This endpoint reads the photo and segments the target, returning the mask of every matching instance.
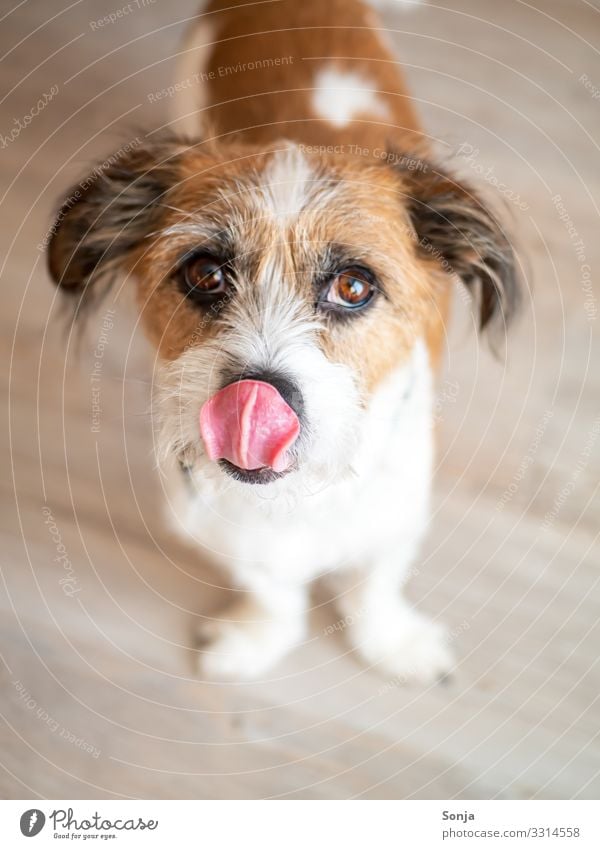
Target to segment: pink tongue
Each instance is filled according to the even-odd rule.
[[[200,429],[210,460],[226,459],[240,468],[247,470],[269,467],[278,472],[284,471],[290,464],[288,450],[297,438],[300,427],[296,414],[284,400],[275,387],[265,382],[253,380],[243,380],[227,386],[218,392],[202,406],[200,414]]]

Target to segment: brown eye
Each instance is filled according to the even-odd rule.
[[[184,288],[192,297],[202,300],[210,300],[216,296],[221,295],[228,289],[228,283],[224,263],[219,259],[208,254],[200,254],[187,261],[180,270],[180,278],[183,282]]]
[[[325,299],[327,303],[344,307],[348,309],[359,309],[365,306],[372,299],[376,289],[367,273],[357,268],[349,268],[335,276],[328,288]]]

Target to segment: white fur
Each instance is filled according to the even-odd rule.
[[[163,465],[172,525],[228,569],[235,583],[251,594],[223,620],[199,627],[203,674],[212,677],[250,677],[262,673],[303,637],[306,584],[318,576],[329,575],[337,583],[340,611],[354,622],[347,635],[366,660],[388,674],[429,681],[444,674],[452,663],[440,629],[411,609],[400,595],[401,581],[414,556],[427,522],[432,453],[432,382],[426,347],[418,342],[408,363],[388,379],[365,410],[359,412],[351,377],[312,350],[307,327],[280,324],[281,341],[293,332],[297,338],[277,349],[305,391],[310,422],[318,435],[305,446],[307,467],[267,486],[247,486],[225,477],[202,457],[196,457],[189,486],[173,462]],[[170,371],[182,368],[180,423],[197,442],[197,414],[205,393],[188,398],[184,388],[199,385],[198,374],[205,373],[208,398],[215,351],[190,350]],[[193,359],[192,373],[185,367]]]
[[[446,673],[452,662],[441,628],[412,609],[400,594],[402,580],[415,556],[428,519],[432,452],[432,377],[425,344],[419,340],[405,365],[392,374],[364,407],[350,368],[327,361],[316,342],[317,323],[283,282],[284,257],[275,247],[262,258],[259,277],[245,293],[242,287],[219,319],[220,331],[209,341],[192,347],[159,374],[157,455],[167,497],[170,525],[227,569],[236,585],[247,592],[223,617],[202,621],[197,633],[202,675],[212,678],[243,679],[263,674],[305,636],[308,582],[323,575],[334,582],[350,642],[368,663],[401,680],[432,681]],[[294,378],[303,396],[307,423],[298,446],[298,470],[266,486],[251,486],[232,480],[205,456],[199,435],[199,412],[203,403],[220,387],[222,372],[232,359],[246,367],[281,369]],[[319,185],[302,155],[292,147],[275,156],[255,194],[257,215],[274,219],[284,229],[310,200],[333,189]],[[313,103],[315,113],[341,128],[360,114],[386,120],[390,112],[366,76],[329,65],[316,75]],[[203,21],[189,33],[177,79],[204,72],[215,32]],[[201,128],[199,117],[203,102],[200,84],[175,100],[172,112],[187,132],[195,135]],[[193,221],[174,225],[168,237],[202,236],[202,225]],[[190,467],[188,477],[181,474],[178,459]]]
[[[272,581],[259,592],[249,593],[242,600],[228,608],[226,618],[213,618],[202,623],[197,630],[197,645],[204,650],[201,669],[209,678],[250,679],[264,673],[304,638],[306,630],[307,587],[298,586],[279,586]]]
[[[262,198],[266,208],[280,223],[285,224],[298,215],[307,202],[315,177],[305,157],[296,145],[290,145],[287,149],[279,152],[275,155],[266,170],[263,179]]]
[[[225,490],[229,499],[232,490],[238,490],[244,502],[257,496],[264,502],[287,500],[288,510],[291,499],[311,494],[332,480],[349,473],[348,459],[354,446],[356,421],[359,414],[359,399],[351,371],[344,366],[329,362],[316,344],[314,336],[318,326],[311,315],[307,315],[280,279],[277,257],[276,253],[264,260],[262,276],[250,290],[236,294],[223,318],[221,330],[212,341],[191,348],[173,363],[163,368],[159,381],[161,389],[157,409],[160,420],[159,453],[161,457],[182,456],[193,462],[199,485],[210,488],[211,497],[215,498]],[[219,389],[223,376],[232,361],[247,371],[274,370],[293,376],[303,397],[308,425],[299,442],[300,471],[282,481],[268,486],[252,487],[231,481],[203,455],[198,434],[199,411],[203,403]]]
[[[390,113],[386,103],[378,95],[374,84],[366,77],[354,71],[343,71],[331,64],[319,69],[315,78],[312,105],[317,116],[324,118],[331,124],[338,128],[346,127],[355,117],[366,115],[378,119],[386,120],[390,118]]]
[[[339,189],[332,181],[324,180],[316,175],[303,152],[296,144],[289,142],[285,148],[274,153],[260,180],[260,186],[254,197],[258,201],[256,213],[260,218],[267,217],[275,222],[284,230],[297,219],[302,210],[310,203],[313,210],[334,200]]]

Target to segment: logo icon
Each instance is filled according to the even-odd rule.
[[[30,809],[23,813],[20,820],[20,828],[23,835],[29,837],[33,837],[40,833],[45,823],[45,815],[40,809]]]

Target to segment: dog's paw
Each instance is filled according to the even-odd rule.
[[[445,631],[441,626],[418,614],[411,612],[410,617],[403,617],[389,624],[389,628],[382,628],[380,622],[373,628],[362,629],[361,639],[356,643],[356,647],[366,661],[381,674],[390,678],[390,684],[399,685],[413,681],[423,684],[427,684],[442,681],[448,676],[454,664],[454,660]]]
[[[301,622],[277,619],[260,607],[252,604],[239,604],[227,610],[227,619],[204,620],[196,631],[196,647],[198,651],[199,672],[202,677],[212,680],[248,680],[256,678],[266,672],[302,639],[304,629]]]

